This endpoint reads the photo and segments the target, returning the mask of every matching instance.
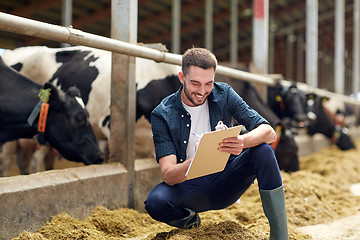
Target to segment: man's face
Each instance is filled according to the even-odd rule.
[[[183,88],[181,94],[181,98],[184,103],[189,106],[192,107],[198,106],[203,104],[211,92],[213,85],[215,73],[213,68],[206,69],[198,68],[200,67],[191,66],[187,75],[185,76],[181,71],[179,74],[179,78],[182,84],[183,84]]]

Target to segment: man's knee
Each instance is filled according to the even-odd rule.
[[[259,154],[266,156],[270,156],[274,155],[274,151],[272,147],[268,144],[264,143],[259,145],[253,148],[256,149],[257,152],[259,152]]]
[[[273,164],[277,164],[277,162],[274,151],[270,145],[268,144],[261,144],[253,148],[254,153],[256,157],[255,158],[257,162],[263,164],[268,165],[268,164],[272,165]]]
[[[148,196],[145,202],[145,209],[152,218],[158,221],[165,222],[172,220],[171,216],[173,211],[175,211],[175,207],[171,202],[168,197],[169,195],[165,192],[167,191],[162,191],[162,188],[155,188]]]
[[[156,191],[152,191],[149,195],[144,203],[145,203],[145,209],[152,218],[160,221],[161,216],[159,216],[159,213],[163,212],[164,207],[166,204],[163,199],[162,196],[161,192]]]
[[[265,190],[270,190],[278,187],[282,185],[282,181],[279,167],[273,150],[270,145],[266,144],[262,144],[258,146],[256,154],[255,169],[260,189]]]

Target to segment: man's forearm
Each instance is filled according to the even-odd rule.
[[[276,133],[270,125],[266,124],[261,124],[256,128],[249,132],[243,135],[244,141],[244,148],[248,148],[256,146],[263,143],[271,143],[275,141],[277,136],[276,137]]]
[[[188,159],[182,163],[176,164],[174,164],[168,167],[162,174],[164,180],[166,184],[170,185],[174,185],[175,184],[180,183],[186,180],[186,176],[185,175],[188,168],[190,164],[192,158],[190,158]]]

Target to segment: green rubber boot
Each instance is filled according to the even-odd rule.
[[[270,227],[270,240],[288,240],[289,238],[288,234],[287,219],[284,190],[283,185],[277,188],[272,190],[260,190],[260,194],[262,202],[263,209],[265,214],[269,221]]]
[[[174,220],[166,223],[168,224],[168,225],[179,228],[183,229],[198,228],[200,225],[201,220],[198,214],[192,210],[187,208],[183,208],[189,212],[189,214],[188,216],[178,220]]]

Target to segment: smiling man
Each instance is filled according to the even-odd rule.
[[[260,194],[264,211],[270,223],[270,239],[288,239],[287,219],[284,193],[280,171],[273,150],[268,144],[276,140],[276,133],[264,118],[248,106],[236,92],[227,84],[214,82],[217,61],[215,56],[208,50],[201,48],[190,48],[184,54],[182,60],[182,71],[177,74],[182,85],[177,92],[165,98],[154,110],[151,117],[152,128],[157,160],[160,165],[161,173],[164,181],[154,188],[145,201],[145,208],[152,218],[178,228],[190,228],[200,226],[199,212],[226,208],[238,200],[256,179],[258,180]],[[187,180],[185,174],[195,153],[199,134],[215,130],[217,123],[221,121],[228,126],[232,125],[233,118],[240,124],[246,127],[249,132],[237,137],[225,139],[220,144],[218,150],[231,154],[224,171],[193,179]]]

